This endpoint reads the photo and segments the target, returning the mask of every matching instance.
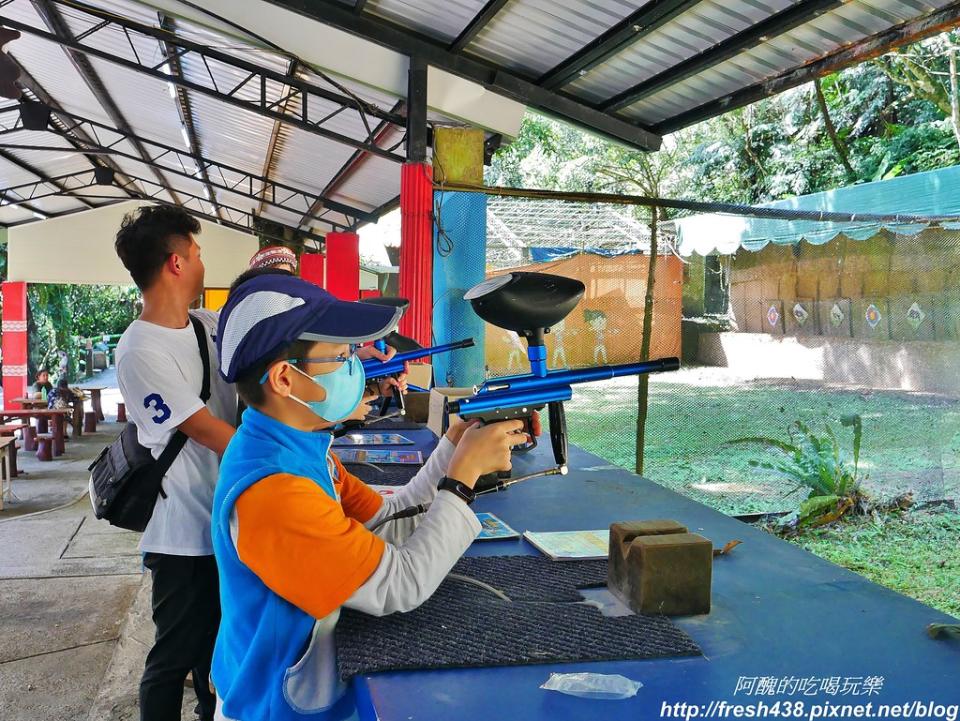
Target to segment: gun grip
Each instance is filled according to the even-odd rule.
[[[528,442],[513,448],[513,452],[525,453],[530,451],[537,447],[537,436],[533,433],[532,416],[527,416],[520,419],[524,422],[524,425],[522,431],[528,435],[531,440]]]

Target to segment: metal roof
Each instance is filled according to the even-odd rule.
[[[433,123],[467,122],[487,127],[496,102],[516,101],[639,148],[656,149],[661,135],[960,23],[958,0],[264,0],[207,0],[201,6],[170,0],[0,0],[0,22],[23,33],[5,49],[24,68],[25,99],[54,107],[47,130],[25,130],[13,101],[0,107],[0,224],[26,223],[47,214],[73,212],[127,197],[152,197],[244,229],[261,217],[321,234],[372,220],[396,204],[403,151],[406,62],[414,56],[431,65],[431,87],[443,87],[441,102],[428,116]],[[98,185],[93,174],[110,171],[118,178],[113,185]],[[451,92],[451,79],[469,85],[467,92]]]

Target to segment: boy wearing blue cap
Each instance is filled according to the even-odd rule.
[[[316,286],[291,276],[263,275],[248,279],[232,292],[220,316],[217,338],[222,376],[236,386],[248,409],[222,460],[213,511],[213,540],[220,576],[222,615],[212,673],[218,696],[217,718],[232,721],[330,718],[342,690],[338,681],[333,632],[342,606],[377,615],[413,609],[430,596],[481,529],[469,505],[478,476],[510,467],[510,447],[529,441],[519,420],[480,426],[457,425],[444,437],[417,476],[388,500],[348,473],[330,449],[332,428],[337,422],[366,415],[364,369],[354,353],[355,344],[381,338],[396,327],[401,311],[391,307],[340,301]],[[374,534],[370,529],[398,510],[416,504],[431,504],[418,524],[411,519],[388,523]]]

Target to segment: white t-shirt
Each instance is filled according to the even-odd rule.
[[[204,372],[192,323],[181,329],[173,329],[136,319],[123,334],[116,348],[117,377],[129,418],[137,427],[139,442],[159,458],[178,426],[205,406],[199,398]],[[212,555],[211,526],[211,510],[219,463],[217,453],[189,439],[165,475],[162,486],[167,498],[160,497],[141,539],[140,551],[185,556]],[[236,417],[237,397],[233,386],[225,382],[219,374],[217,350],[210,336],[216,332],[218,316],[210,310],[190,311],[206,327],[210,364],[210,396],[207,407],[211,414],[233,425]]]

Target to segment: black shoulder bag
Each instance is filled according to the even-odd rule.
[[[188,439],[187,435],[178,429],[156,461],[150,451],[139,443],[135,424],[129,421],[118,438],[103,450],[89,467],[91,474],[89,492],[95,516],[121,528],[142,532],[151,518],[158,497],[166,497],[161,481]],[[199,320],[190,315],[190,320],[195,332],[203,366],[203,379],[200,397],[205,404],[210,396],[210,372],[209,355],[205,328]]]

